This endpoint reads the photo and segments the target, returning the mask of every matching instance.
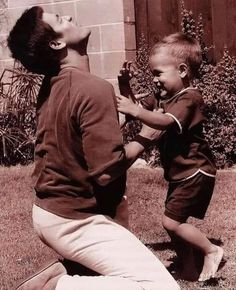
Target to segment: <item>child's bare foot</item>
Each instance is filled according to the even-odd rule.
[[[202,271],[199,277],[198,281],[205,281],[211,279],[209,278],[214,278],[215,274],[217,271],[220,263],[223,257],[223,250],[221,247],[214,245],[214,250],[208,254],[204,257],[204,263]]]

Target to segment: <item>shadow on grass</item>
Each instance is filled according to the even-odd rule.
[[[156,251],[164,251],[170,249],[170,250],[174,250],[174,248],[171,242],[170,241],[168,242],[164,242],[158,243],[160,242],[154,243],[145,243],[145,246]],[[222,246],[223,244],[222,240],[220,239],[209,238],[209,239],[211,242],[212,243],[219,246]]]
[[[169,249],[172,250],[174,249],[172,243],[170,242],[164,242],[158,243],[159,242],[155,243],[146,243],[145,246],[149,248],[154,250],[155,251],[164,251]]]
[[[215,278],[211,278],[208,280],[203,282],[199,282],[198,281],[199,285],[200,288],[198,289],[206,289],[206,287],[215,287],[220,286],[220,284],[221,282],[226,280],[226,278],[222,277],[219,277]]]
[[[209,239],[211,242],[212,243],[218,246],[222,246],[223,244],[222,240],[220,239],[209,238]]]
[[[155,251],[159,251],[172,250],[174,253],[174,248],[172,243],[170,242],[158,242],[156,243],[146,243],[145,245],[149,248]],[[172,262],[167,266],[167,269],[171,274],[176,273],[178,278],[179,274],[179,270],[181,267],[181,263],[177,256],[175,255],[167,259],[168,262]],[[204,261],[204,256],[202,252],[198,249],[193,249],[193,253],[197,271],[200,275],[203,265]],[[206,287],[214,287],[219,286],[219,282],[223,282],[225,278],[221,277],[216,277],[218,278],[212,278],[207,281],[203,282],[201,282],[200,289],[204,289]],[[222,246],[223,244],[222,240],[218,239],[210,238],[211,243],[216,244],[214,245]],[[224,257],[220,263],[218,270],[222,269],[225,265],[227,261]]]

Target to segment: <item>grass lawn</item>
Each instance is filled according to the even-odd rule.
[[[1,220],[0,227],[0,290],[11,290],[18,280],[32,273],[43,263],[47,260],[53,257],[57,257],[57,254],[41,243],[32,228],[31,217],[31,209],[34,197],[30,184],[30,175],[32,170],[32,166],[24,167],[0,168],[0,201],[1,207],[0,216]],[[217,244],[223,246],[225,253],[224,262],[217,274],[217,278],[207,283],[178,281],[182,289],[187,290],[213,289],[212,290],[224,289],[231,290],[236,289],[235,265],[236,263],[236,239],[235,235],[236,221],[235,193],[236,183],[236,171],[219,171],[217,177],[217,181],[214,195],[206,216],[205,221],[190,220],[208,235],[210,239]],[[175,254],[171,248],[168,237],[162,228],[161,223],[161,218],[163,210],[163,206],[167,184],[163,181],[162,174],[162,170],[158,169],[153,170],[144,168],[134,168],[129,170],[128,181],[128,193],[130,205],[130,219],[131,229],[163,262],[174,258]]]

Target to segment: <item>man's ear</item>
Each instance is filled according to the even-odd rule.
[[[52,49],[57,50],[64,49],[62,48],[66,47],[66,43],[60,40],[53,40],[49,42],[49,45]]]
[[[186,76],[188,73],[188,69],[189,69],[187,64],[183,63],[182,63],[178,65],[180,66],[178,68],[179,72],[181,78],[187,77]]]

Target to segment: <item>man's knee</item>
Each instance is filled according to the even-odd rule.
[[[161,285],[159,285],[161,284],[157,282],[153,288],[150,289],[152,290],[161,290],[159,289],[164,290],[179,290],[181,289],[177,282],[173,279],[172,281],[167,281]]]

